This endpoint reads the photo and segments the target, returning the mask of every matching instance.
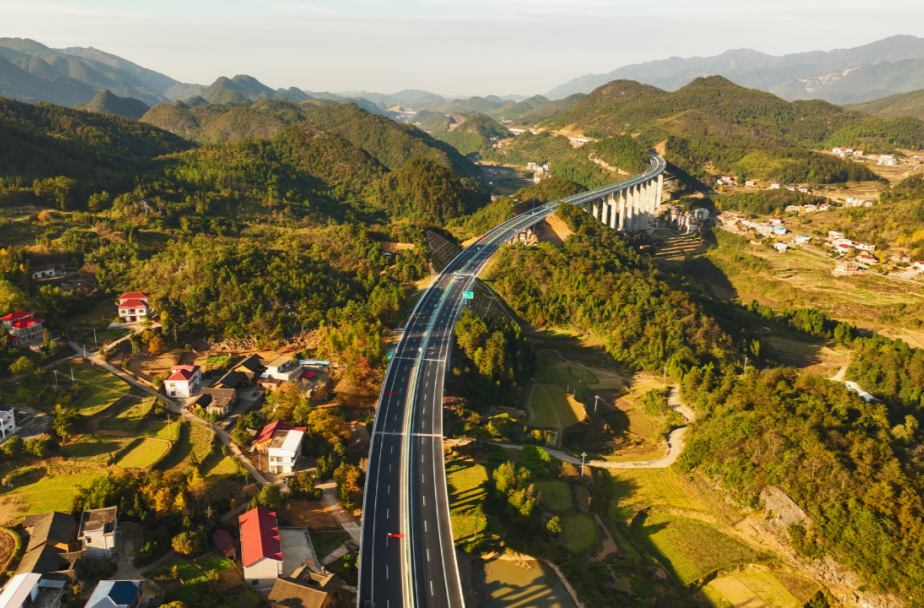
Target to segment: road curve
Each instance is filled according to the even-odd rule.
[[[652,153],[650,170],[627,180],[549,203],[501,223],[459,254],[438,276],[415,306],[386,371],[377,408],[368,460],[362,519],[358,602],[360,607],[397,608],[408,606],[435,608],[456,608],[464,606],[453,542],[443,458],[442,413],[443,384],[446,370],[450,365],[454,326],[464,304],[463,293],[471,291],[475,280],[493,254],[527,228],[543,220],[561,204],[580,205],[645,182],[662,173],[667,163]]]

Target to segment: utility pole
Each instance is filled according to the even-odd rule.
[[[748,362],[748,357],[749,356],[745,355],[744,362],[744,370],[746,370]]]
[[[72,387],[75,383],[74,370],[71,367],[71,371]]]
[[[594,411],[595,415],[597,412],[598,402],[600,398],[600,396],[599,395],[595,395],[595,400]]]
[[[94,342],[97,347],[98,347],[98,344],[96,330],[97,329],[93,328],[94,338]]]
[[[585,463],[586,453],[582,451],[581,457],[582,455],[581,475],[582,479],[584,475]]]
[[[55,379],[55,387],[57,387],[57,379],[58,371],[56,370],[52,370],[54,371]]]

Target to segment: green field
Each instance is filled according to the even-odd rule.
[[[116,464],[124,468],[146,468],[151,466],[167,453],[170,449],[170,443],[164,440],[144,438],[137,438],[132,440],[126,450],[120,454]]]
[[[775,572],[737,572],[732,574],[718,577],[703,587],[703,593],[716,605],[722,605],[784,608],[801,608],[804,604],[819,587],[813,582],[802,578],[801,590],[810,592],[808,596],[796,597],[778,578]]]
[[[176,440],[170,455],[162,463],[162,470],[181,467],[188,467],[190,463],[190,455],[195,453],[199,463],[203,463],[208,456],[213,433],[203,425],[183,421],[179,426],[179,436]]]
[[[535,482],[535,486],[540,495],[540,504],[544,507],[556,513],[564,513],[572,510],[572,497],[570,488],[567,483],[552,480]]]
[[[694,490],[674,468],[664,469],[637,469],[611,470],[612,478],[616,485],[617,498],[610,502],[609,516],[618,521],[625,521],[638,511],[653,506],[659,506],[697,511],[705,511],[705,505],[697,496]]]
[[[100,428],[104,430],[121,431],[131,431],[137,428],[142,419],[150,412],[156,399],[155,396],[141,401],[129,400],[123,405],[119,407],[117,413],[113,416],[107,418],[100,423]]]
[[[594,374],[588,369],[559,360],[555,357],[554,359],[550,357],[548,363],[542,366],[539,373],[539,382],[557,384],[564,388],[571,387],[572,391],[579,384],[589,385],[595,384],[599,381]]]
[[[150,420],[143,428],[139,430],[137,434],[141,436],[151,437],[168,440],[175,440],[177,439],[181,422],[177,417],[172,416],[168,427],[167,419],[161,420]]]
[[[70,475],[45,476],[33,483],[13,490],[6,495],[20,500],[25,508],[19,515],[37,514],[52,511],[59,511],[70,512],[71,504],[79,486],[85,486],[103,475],[99,473],[77,473]]]
[[[230,359],[230,355],[226,354],[219,355],[211,355],[207,358],[205,367],[205,371],[219,368],[227,363]]]
[[[588,515],[577,513],[570,513],[560,517],[562,529],[560,536],[560,540],[569,552],[577,554],[583,553],[590,549],[596,541],[598,536],[598,529],[593,519]]]
[[[632,533],[637,542],[649,553],[653,555],[683,583],[688,584],[718,569],[759,561],[760,555],[739,541],[719,531],[713,526],[702,521],[678,516],[655,513],[632,527]]]
[[[350,534],[340,527],[335,528],[312,530],[309,531],[312,544],[317,554],[319,560],[331,554],[332,552],[351,539]]]
[[[530,399],[530,409],[533,415],[527,423],[528,426],[536,428],[566,428],[578,423],[586,417],[586,412],[583,405],[574,399],[571,395],[567,394],[564,387],[553,384],[540,383],[534,386]]]
[[[220,575],[221,571],[229,569],[231,564],[228,560],[211,553],[198,561],[198,565],[188,560],[180,558],[172,559],[164,565],[150,572],[150,576],[166,587],[165,601],[170,602],[176,601],[187,602],[207,597],[209,605],[215,608],[255,608],[261,604],[261,600],[254,592],[240,584],[229,588]],[[213,585],[209,580],[209,573],[219,574],[218,585]],[[172,582],[172,571],[175,566],[179,583]]]
[[[82,415],[91,416],[107,408],[120,398],[129,393],[129,386],[116,377],[101,369],[93,367],[85,369],[74,369],[74,375],[76,379],[84,388],[83,396],[76,405]],[[63,368],[59,370],[59,374],[71,375],[69,369]]]
[[[486,499],[487,484],[488,478],[486,468],[482,465],[466,461],[457,460],[448,463],[446,468],[453,537],[456,542],[467,538],[474,537],[484,532],[486,525],[486,517],[476,515],[475,509]]]
[[[126,443],[128,439],[106,436],[81,435],[73,442],[63,447],[62,451],[65,458],[83,463],[105,466],[109,464],[112,455],[119,451]]]

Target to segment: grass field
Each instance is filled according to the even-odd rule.
[[[723,605],[723,602],[735,607],[742,606],[757,608],[800,608],[808,598],[801,599],[791,594],[787,587],[780,582],[774,573],[768,572],[752,572],[746,571],[718,577],[703,587],[703,593],[717,605]],[[812,589],[812,593],[818,589],[818,585],[802,578]]]
[[[573,505],[571,491],[568,484],[560,481],[550,480],[552,481],[540,481],[535,483],[536,489],[540,494],[540,504],[544,507],[556,513],[564,513],[570,511]]]
[[[207,570],[212,570],[219,571],[234,568],[234,563],[225,557],[215,553],[211,553],[200,560],[200,564]]]
[[[180,427],[182,423],[175,417],[171,417],[169,427],[166,419],[162,420],[150,420],[143,428],[139,430],[137,434],[141,436],[152,437],[160,439],[171,440],[177,439]]]
[[[340,527],[327,529],[311,530],[309,532],[312,544],[317,554],[318,559],[322,559],[331,553],[346,542],[351,538],[350,534]]]
[[[104,430],[123,431],[131,431],[137,428],[142,419],[150,412],[156,399],[152,397],[142,401],[128,400],[125,404],[120,407],[115,415],[105,419],[100,424],[100,428]]]
[[[166,469],[189,466],[191,454],[195,453],[199,463],[203,463],[208,455],[213,433],[208,428],[195,423],[184,422],[179,425],[179,436],[176,440],[171,453],[162,463],[162,469]]]
[[[185,559],[179,558],[174,558],[151,572],[150,576],[155,579],[168,580],[172,577],[172,569],[176,568],[178,577],[186,586],[207,582],[207,577],[205,571],[195,564]]]
[[[754,562],[759,559],[759,555],[747,546],[704,522],[693,519],[656,513],[646,518],[643,523],[632,525],[632,533],[637,542],[650,554],[658,557],[662,564],[670,570],[684,585],[697,580],[716,569]]]
[[[677,509],[687,509],[697,511],[705,510],[705,506],[689,483],[673,468],[664,469],[640,469],[610,470],[617,489],[617,499],[610,503],[609,516],[618,521],[625,521],[641,509],[653,506],[662,506]]]
[[[111,456],[125,445],[128,439],[107,436],[81,435],[77,440],[65,446],[62,450],[64,457],[69,460],[104,466],[109,464]]]
[[[565,387],[554,384],[541,383],[536,385],[533,389],[530,400],[530,406],[533,416],[526,425],[536,428],[566,428],[578,423],[586,417],[586,412],[584,406],[570,395],[565,393]]]
[[[596,376],[590,371],[585,368],[567,363],[551,355],[546,363],[541,366],[539,373],[539,382],[557,384],[565,388],[569,387],[573,388],[580,384],[590,385],[598,382]]]
[[[227,363],[230,359],[230,355],[226,354],[219,355],[211,355],[207,357],[205,368],[206,371],[218,368]]]
[[[448,487],[453,537],[456,542],[460,540],[476,536],[484,531],[486,524],[486,518],[482,516],[476,516],[475,508],[486,500],[487,482],[488,478],[486,468],[482,465],[466,461],[456,460],[446,464],[447,482]]]
[[[578,513],[570,513],[560,517],[562,529],[560,536],[560,540],[569,552],[577,554],[583,553],[590,549],[596,541],[598,536],[598,530],[594,521],[589,515]]]
[[[120,456],[116,462],[117,465],[126,468],[143,468],[150,467],[169,451],[170,447],[170,443],[164,440],[144,438],[131,439],[131,445]]]
[[[98,473],[78,473],[70,475],[46,476],[31,484],[13,490],[8,495],[22,502],[22,507],[18,516],[55,511],[70,512],[71,504],[79,486],[85,486],[102,475]]]
[[[84,386],[84,396],[76,406],[82,415],[90,416],[104,410],[123,396],[129,393],[129,386],[116,377],[99,368],[92,367],[84,369],[74,369],[74,375],[77,381]],[[69,376],[69,368],[59,369],[59,374],[63,373]]]

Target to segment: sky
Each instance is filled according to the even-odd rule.
[[[924,35],[924,3],[891,3],[885,11],[881,1],[830,0],[719,0],[646,2],[615,0],[164,0],[152,2],[129,0],[0,0],[0,36],[31,38],[51,47],[93,46],[188,83],[211,84],[218,76],[251,75],[273,88],[294,86],[311,91],[365,91],[390,93],[405,89],[423,89],[448,96],[471,95],[541,94],[573,78],[590,73],[606,73],[625,65],[666,58],[716,55],[728,49],[749,48],[772,54],[855,47],[896,34]]]

